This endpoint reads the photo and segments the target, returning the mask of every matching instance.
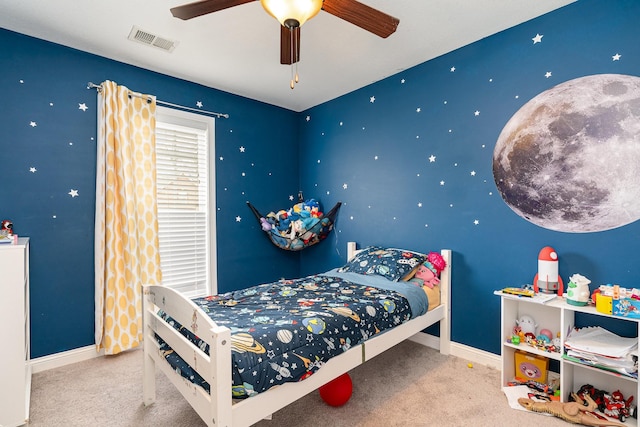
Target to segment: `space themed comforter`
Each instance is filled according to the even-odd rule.
[[[219,325],[231,329],[233,398],[246,398],[280,384],[302,380],[315,372],[331,358],[372,337],[426,312],[429,303],[423,289],[407,282],[391,282],[380,276],[332,272],[291,280],[284,280],[219,295],[195,299],[195,303]],[[164,357],[182,376],[199,385],[209,392],[209,384],[193,370],[157,336]],[[209,346],[162,312],[162,317],[208,354]]]

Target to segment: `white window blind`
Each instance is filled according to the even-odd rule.
[[[212,268],[215,252],[212,225],[212,187],[212,176],[215,172],[209,169],[212,148],[213,119],[175,110],[164,109],[157,115],[156,126],[156,149],[159,238],[161,265],[163,285],[171,287],[191,297],[200,296],[213,293],[211,284]]]

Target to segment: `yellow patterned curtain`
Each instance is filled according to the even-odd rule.
[[[106,80],[100,87],[98,103],[98,131],[95,234],[95,338],[97,350],[104,349],[105,354],[114,354],[139,346],[142,340],[142,284],[159,284],[161,280],[157,217],[155,142],[155,116],[156,102],[154,97],[134,94],[125,87]]]

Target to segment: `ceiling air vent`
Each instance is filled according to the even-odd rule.
[[[139,27],[133,26],[127,39],[134,41],[158,48],[168,52],[172,52],[176,46],[177,46],[178,42],[161,37],[140,29]]]

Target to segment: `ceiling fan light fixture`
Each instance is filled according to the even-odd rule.
[[[293,28],[302,26],[308,20],[315,16],[321,9],[323,4],[323,0],[260,0],[264,9],[284,26],[288,28]]]

